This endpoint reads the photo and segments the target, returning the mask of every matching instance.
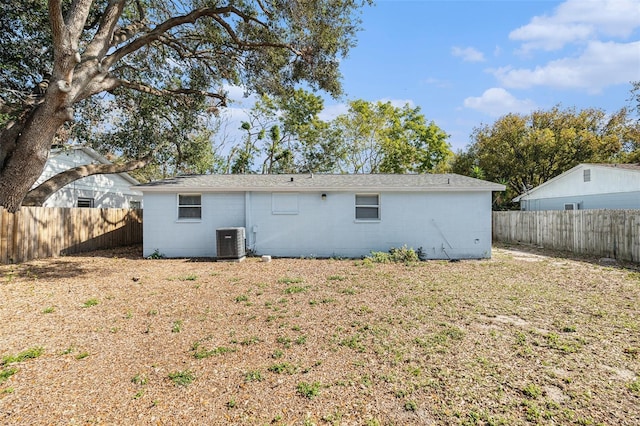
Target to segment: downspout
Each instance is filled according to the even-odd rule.
[[[247,249],[254,253],[255,249],[255,244],[256,238],[255,234],[257,230],[253,224],[251,212],[251,198],[252,193],[249,191],[245,191],[245,223],[246,243]]]

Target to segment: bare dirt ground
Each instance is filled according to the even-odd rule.
[[[142,259],[140,247],[0,266],[0,425],[48,424],[305,425],[577,424],[640,425],[640,273],[632,268],[507,247],[494,248],[492,260],[450,262],[430,261],[413,264],[375,264],[360,260],[276,259],[266,264],[253,257],[239,264],[181,259]]]

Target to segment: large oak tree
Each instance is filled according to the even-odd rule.
[[[340,92],[339,60],[354,45],[359,23],[356,12],[367,0],[29,0],[20,2],[2,0],[0,8],[0,205],[11,211],[17,210],[31,187],[41,173],[56,135],[63,135],[70,122],[94,113],[93,122],[99,121],[101,101],[131,91],[157,96],[196,97],[208,99],[207,107],[210,111],[226,106],[225,84],[242,85],[247,91],[281,96],[300,82],[337,96]],[[105,172],[89,165],[85,170],[73,171],[77,176]],[[113,167],[111,172],[141,165],[136,161]]]

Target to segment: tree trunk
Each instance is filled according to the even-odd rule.
[[[79,166],[65,171],[55,175],[32,190],[27,194],[22,203],[25,206],[42,206],[47,199],[54,193],[65,186],[74,181],[89,176],[99,174],[110,174],[128,172],[144,167],[152,159],[151,155],[139,160],[133,160],[123,164],[92,164]]]
[[[9,130],[1,132],[0,149],[0,205],[5,207],[9,212],[16,212],[20,207],[25,195],[40,176],[43,170],[50,151],[52,141],[59,128],[63,125],[67,118],[66,114],[59,111],[49,103],[44,103],[34,108],[24,119],[17,122]]]

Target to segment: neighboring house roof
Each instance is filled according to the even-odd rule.
[[[633,164],[621,164],[615,163],[613,164],[601,163],[585,164],[587,163],[581,165],[586,166],[593,166],[604,167],[622,169],[636,171],[640,172],[640,164],[635,163]]]
[[[50,154],[50,158],[72,151],[81,152],[88,156],[90,161],[94,163],[105,164],[112,164],[112,162],[91,148],[82,146],[67,146],[60,148],[53,148]],[[120,173],[116,173],[128,182],[133,185],[138,185],[140,182],[127,173],[124,172]],[[48,176],[47,179],[50,177],[52,176]]]
[[[587,167],[592,168],[597,168],[618,169],[626,171],[636,172],[640,173],[640,164],[594,163],[581,163],[567,171],[522,194],[516,197],[511,201],[515,202],[519,202],[522,200],[530,197],[540,190],[563,178],[570,173],[574,172],[576,170]]]
[[[506,186],[490,182],[455,174],[280,174],[262,175],[258,174],[232,175],[219,175],[194,175],[184,176],[138,185],[133,188],[146,192],[197,192],[220,191],[224,192],[241,191],[286,191],[299,192],[324,190],[343,191],[378,191],[382,190],[407,192],[419,190],[436,191],[504,191]]]

